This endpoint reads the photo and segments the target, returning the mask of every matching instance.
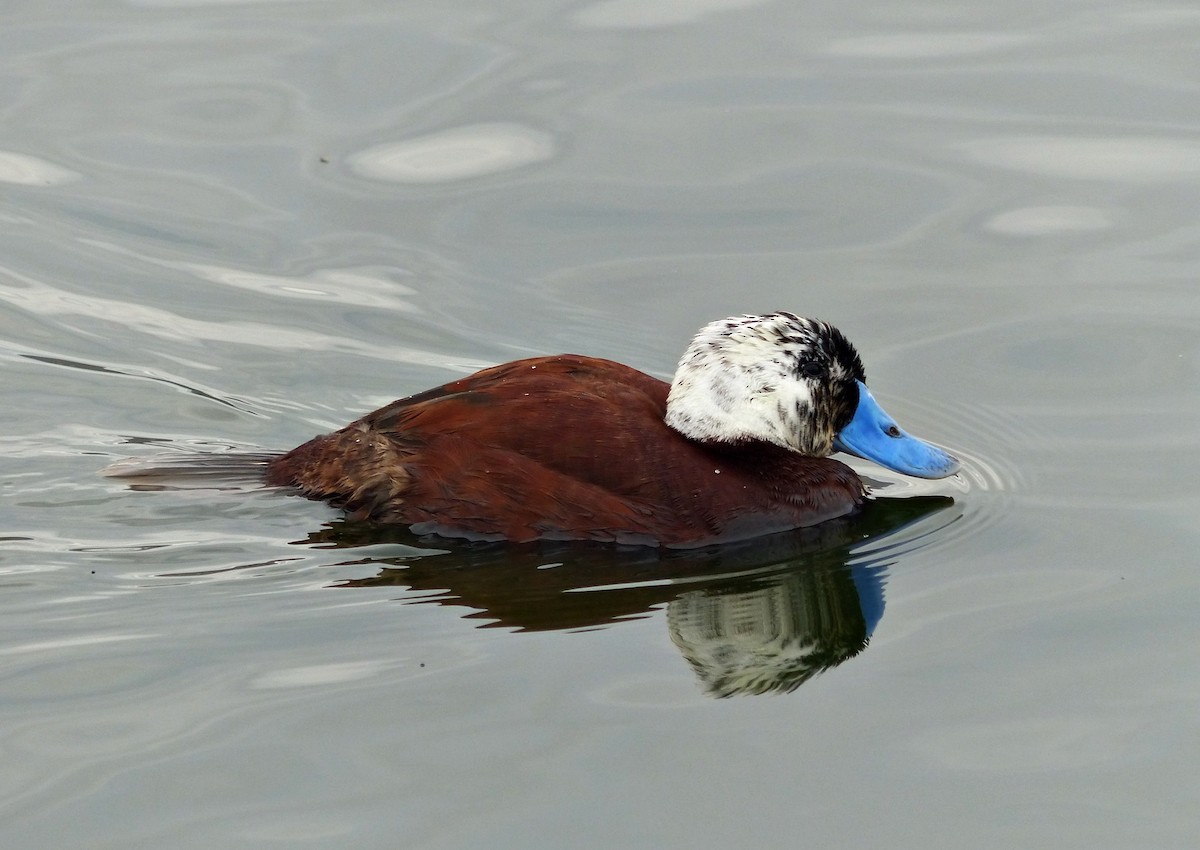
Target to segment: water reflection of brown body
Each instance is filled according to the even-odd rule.
[[[373,576],[341,582],[340,587],[400,586],[433,594],[409,601],[478,608],[465,617],[489,621],[483,625],[526,631],[588,629],[643,616],[665,604],[671,637],[712,696],[791,691],[818,672],[834,666],[862,651],[882,610],[883,571],[898,553],[882,539],[954,504],[946,497],[871,500],[860,515],[795,532],[708,550],[677,552],[640,548],[622,549],[575,544],[432,544],[454,548],[414,557],[382,557],[345,561],[377,569]],[[410,534],[337,522],[303,542],[350,548],[392,542],[414,543]]]

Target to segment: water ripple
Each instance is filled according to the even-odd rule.
[[[468,179],[514,169],[551,159],[557,150],[554,138],[547,133],[517,124],[498,123],[472,125],[374,147],[349,156],[346,163],[355,171],[365,177],[400,183],[437,183]]]
[[[922,412],[929,420],[938,422],[940,431],[964,435],[963,441],[946,447],[962,464],[959,472],[951,478],[931,481],[908,478],[853,459],[849,461],[859,471],[874,495],[886,497],[927,495],[937,493],[959,494],[965,508],[950,526],[927,542],[940,546],[949,545],[1004,522],[1011,512],[1018,493],[1036,484],[1029,467],[1019,463],[1030,443],[1041,444],[1048,438],[1037,433],[1030,420],[1005,410],[989,406],[923,401]]]
[[[0,151],[0,183],[5,183],[29,186],[54,186],[81,180],[81,174],[36,157],[9,151]]]
[[[405,346],[383,344],[379,341],[326,334],[310,329],[283,327],[279,322],[235,320],[213,321],[188,317],[176,311],[141,303],[69,291],[22,276],[19,284],[0,287],[0,302],[7,302],[33,315],[46,316],[76,316],[106,322],[116,327],[139,332],[159,339],[221,342],[282,351],[339,351],[376,359],[446,367],[446,358],[427,351]]]

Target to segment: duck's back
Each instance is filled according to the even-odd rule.
[[[834,460],[804,457],[768,444],[718,448],[689,441],[663,423],[669,385],[637,370],[611,361],[572,355],[509,362],[386,406],[336,432],[320,436],[269,463],[267,482],[295,487],[308,497],[330,500],[355,518],[411,526],[416,532],[525,541],[541,538],[609,540],[674,545],[697,545],[812,524],[851,512],[862,500],[862,484],[850,469]]]

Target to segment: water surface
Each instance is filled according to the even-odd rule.
[[[4,385],[0,565],[0,836],[5,847],[778,847],[1193,847],[1200,838],[1197,583],[1200,374],[1200,144],[1195,65],[1200,16],[1189,4],[797,4],[727,0],[387,4],[89,0],[0,11],[0,361]],[[837,527],[801,544],[665,560],[641,551],[538,549],[516,554],[400,538],[362,539],[325,506],[254,489],[138,491],[96,473],[115,459],[162,450],[285,449],[392,399],[517,356],[570,351],[614,358],[667,377],[693,330],[717,316],[778,308],[835,321],[860,347],[874,392],[910,431],[950,446],[967,461],[959,482],[884,487],[888,495],[921,497],[858,536]]]

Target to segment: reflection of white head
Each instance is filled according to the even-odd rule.
[[[687,591],[667,604],[667,620],[671,639],[683,654],[710,695],[720,698],[741,694],[789,693],[819,672],[837,665],[865,648],[869,636],[849,573],[806,571],[790,573],[748,591]]]
[[[745,315],[713,322],[700,330],[681,359],[668,397],[666,423],[689,439],[707,442],[734,443],[764,441],[810,456],[826,456],[833,452],[833,437],[852,417],[858,401],[857,381],[864,380],[862,364],[852,345],[836,328],[826,323],[780,312],[763,315]]]

